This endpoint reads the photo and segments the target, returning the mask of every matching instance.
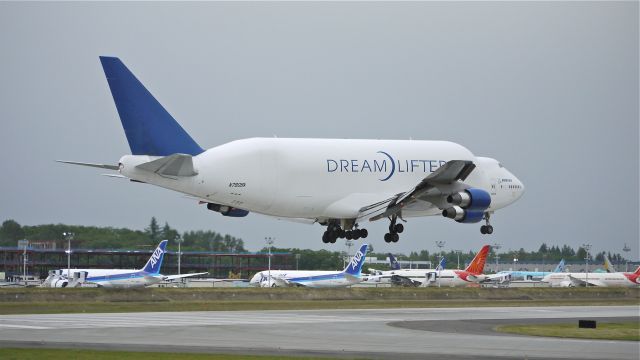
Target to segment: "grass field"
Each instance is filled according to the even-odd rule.
[[[363,288],[343,289],[276,288],[272,289],[247,288],[170,288],[124,289],[105,289],[87,288],[65,289],[37,288],[3,289],[0,293],[0,314],[112,312],[245,310],[283,310],[377,308],[519,306],[606,305],[640,305],[640,289],[591,288],[587,289],[531,288],[525,289],[436,288]]]
[[[148,360],[234,360],[246,359],[249,360],[275,360],[279,359],[290,360],[304,359],[309,360],[327,358],[300,357],[276,356],[227,355],[223,354],[205,354],[171,353],[137,352],[109,351],[87,350],[65,349],[28,349],[6,348],[0,350],[0,359],[7,360],[39,360],[43,359],[52,360],[84,359],[99,360],[114,360],[125,359]]]
[[[582,305],[586,306],[629,305],[637,305],[638,301],[584,300],[531,300],[527,301],[507,300],[479,300],[475,301],[455,300],[444,301],[402,300],[387,301],[383,300],[364,301],[354,300],[317,301],[302,300],[298,301],[207,301],[151,302],[86,302],[52,303],[47,302],[35,303],[0,303],[0,315],[12,314],[97,313],[132,312],[192,311],[230,311],[253,310],[303,310],[326,309],[367,309],[390,308],[426,308],[449,307],[491,307],[502,306],[506,307],[523,306],[559,306]]]
[[[577,322],[573,323],[551,324],[523,325],[504,325],[496,327],[495,330],[501,332],[537,336],[590,339],[640,341],[640,323],[636,322],[612,323],[598,323],[596,329],[584,329],[578,328]]]

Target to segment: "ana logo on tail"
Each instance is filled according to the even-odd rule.
[[[345,272],[351,275],[358,276],[360,275],[361,269],[364,262],[368,247],[368,244],[363,244],[357,253],[353,257],[345,270]]]
[[[391,270],[398,270],[401,268],[400,265],[395,257],[390,253],[388,253],[388,254],[390,265]]]
[[[158,274],[160,270],[165,252],[165,250],[168,240],[163,240],[154,251],[146,264],[142,270],[146,272],[152,274]]]

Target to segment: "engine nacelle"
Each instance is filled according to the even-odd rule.
[[[66,279],[57,279],[52,282],[52,287],[59,288],[63,288],[67,287],[68,283],[68,280]]]
[[[448,203],[458,206],[466,210],[479,210],[484,211],[490,206],[491,202],[491,197],[489,193],[484,190],[476,188],[470,188],[463,191],[449,195],[446,199]]]
[[[235,217],[244,217],[248,215],[249,211],[236,208],[224,205],[217,204],[211,203],[207,203],[207,209],[220,213],[224,216]]]
[[[476,223],[481,221],[484,217],[484,210],[479,211],[473,210],[465,210],[458,206],[454,206],[443,210],[442,215],[445,217],[453,219],[458,222],[463,223]]]

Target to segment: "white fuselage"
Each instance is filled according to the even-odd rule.
[[[110,288],[129,288],[150,286],[161,281],[163,276],[155,276],[147,273],[141,270],[131,269],[70,269],[70,274],[72,277],[75,272],[87,272],[86,282],[96,284],[103,287]],[[61,269],[63,275],[67,276],[67,269]]]
[[[478,283],[485,279],[485,275],[475,275],[463,270],[445,270],[423,269],[402,269],[398,270],[384,271],[377,275],[371,275],[367,277],[366,282],[373,283],[387,283],[391,282],[391,278],[395,275],[410,279],[415,283],[424,286],[459,287],[463,287],[471,284]]]
[[[521,182],[495,160],[475,156],[464,147],[455,143],[442,141],[315,139],[251,138],[220,145],[192,158],[196,176],[171,178],[134,168],[158,157],[126,155],[120,161],[120,172],[126,177],[192,195],[205,201],[278,217],[318,220],[356,218],[360,207],[380,201],[411,189],[446,162],[452,160],[472,160],[477,166],[464,183],[470,186],[484,189],[492,195],[490,212],[511,204],[520,197],[524,189]],[[422,201],[403,209],[403,217],[438,215],[442,212],[436,204]],[[452,192],[464,189],[460,184],[449,185]]]
[[[640,278],[631,273],[615,272],[617,273],[553,273],[546,276],[541,280],[553,287],[559,287],[582,286],[587,283],[591,286],[612,287],[638,287],[640,284]]]
[[[278,286],[286,286],[286,281],[291,281],[296,284],[308,287],[342,287],[352,285],[361,282],[363,278],[352,276],[347,276],[343,271],[317,271],[295,270],[269,270],[256,273],[250,281],[250,285],[255,286],[267,287]]]

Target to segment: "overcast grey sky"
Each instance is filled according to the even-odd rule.
[[[0,179],[0,221],[10,218],[27,225],[54,223],[144,228],[152,215],[181,230],[209,229],[242,237],[251,251],[263,247],[265,236],[277,237],[276,246],[345,250],[343,241],[327,245],[321,242],[322,227],[291,223],[253,214],[240,219],[222,217],[170,191],[100,176],[103,171],[54,163],[55,159],[113,163],[130,151],[97,56],[118,55],[202,147],[212,147],[236,139],[256,136],[451,140],[462,144],[477,155],[497,158],[527,186],[524,198],[493,216],[494,235],[481,236],[478,224],[457,224],[439,217],[411,219],[398,244],[383,243],[386,221],[367,226],[376,251],[434,250],[436,240],[446,240],[446,249],[478,249],[482,244],[498,242],[509,248],[537,249],[542,242],[552,245],[592,243],[595,250],[619,252],[627,242],[638,259],[639,223],[638,1],[618,3],[502,3],[143,3],[0,3],[0,148],[3,170]]]

